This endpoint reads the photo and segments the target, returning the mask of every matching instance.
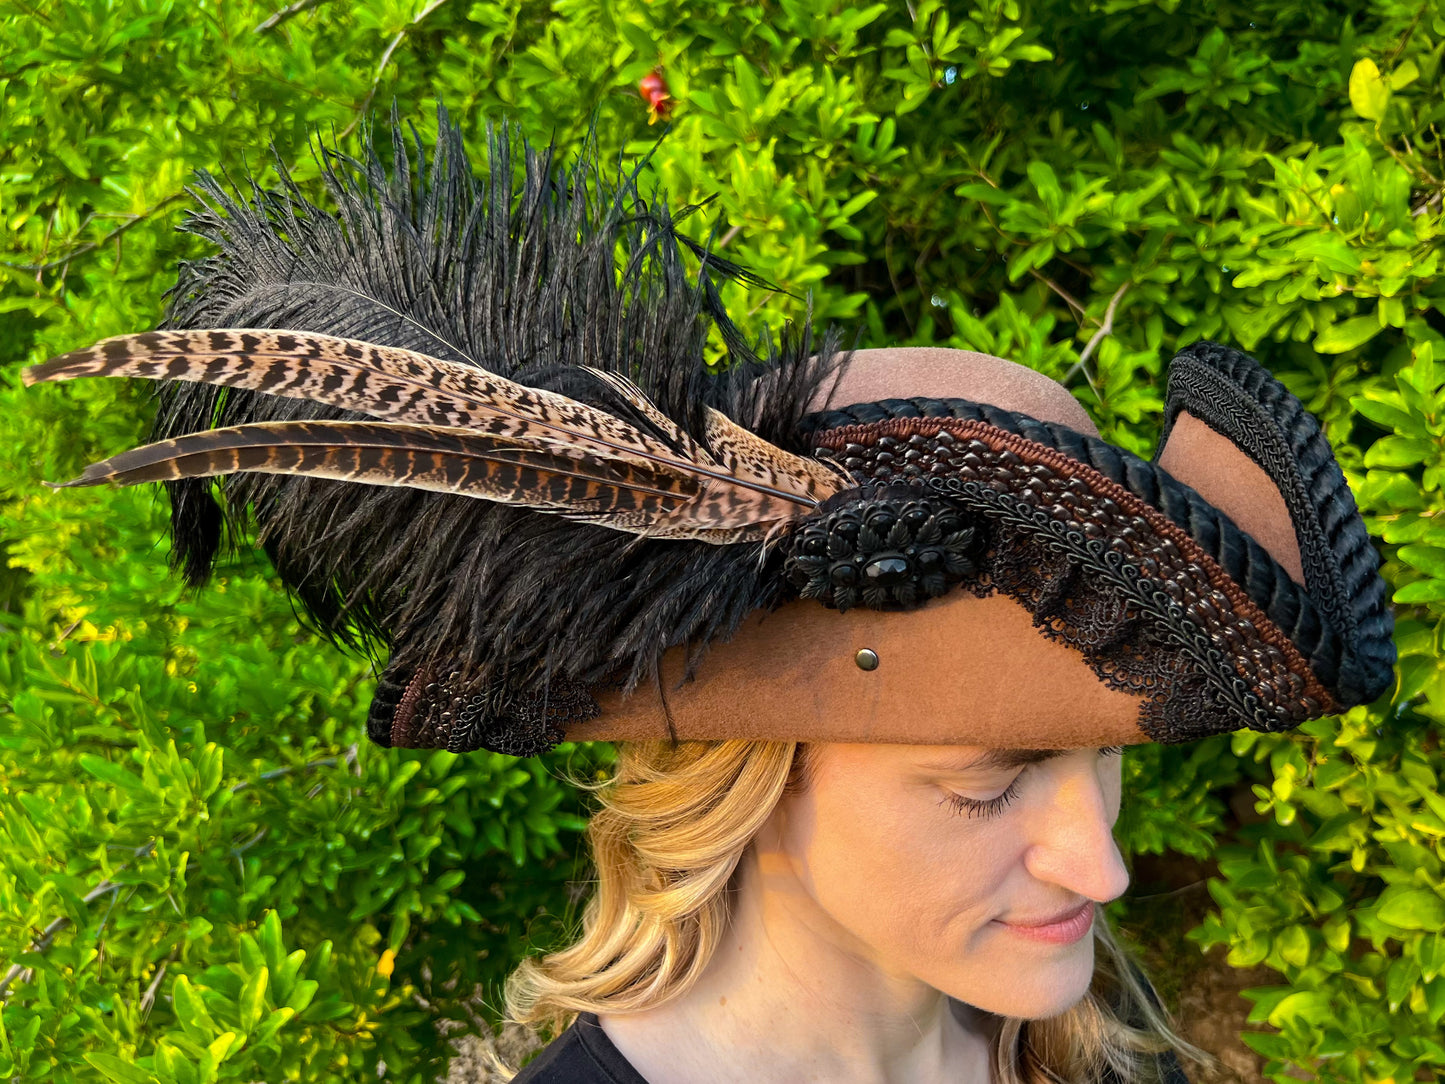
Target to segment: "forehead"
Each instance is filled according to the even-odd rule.
[[[893,398],[961,398],[990,404],[1047,421],[1059,423],[1089,435],[1098,435],[1093,421],[1069,391],[1055,381],[1027,367],[1001,358],[965,350],[937,348],[891,348],[856,351],[830,395],[826,390],[812,408],[838,407]]]

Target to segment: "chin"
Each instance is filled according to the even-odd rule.
[[[1045,952],[1021,951],[1011,954],[1006,964],[982,969],[989,980],[988,986],[980,989],[977,980],[968,983],[969,991],[950,994],[981,1011],[995,1015],[1023,1019],[1042,1019],[1062,1014],[1077,1005],[1088,993],[1094,972],[1094,937],[1086,936],[1074,945],[1051,949]]]

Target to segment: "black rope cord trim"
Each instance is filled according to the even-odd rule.
[[[818,434],[819,456],[832,454],[865,486],[909,484],[945,498],[983,527],[989,539],[977,559],[978,574],[963,581],[978,596],[998,591],[1026,606],[1043,634],[1077,649],[1105,684],[1142,695],[1140,726],[1154,741],[1180,742],[1241,728],[1280,731],[1333,709],[1335,705],[1288,639],[1183,531],[1137,497],[1060,452],[977,421],[949,419],[896,419]]]
[[[1298,399],[1256,361],[1240,351],[1214,343],[1200,341],[1183,350],[1170,365],[1161,450],[1181,412],[1186,411],[1234,443],[1276,482],[1290,515],[1299,541],[1306,586],[1329,625],[1340,630],[1344,647],[1339,668],[1340,699],[1351,703],[1372,701],[1390,683],[1395,656],[1385,583],[1378,574],[1380,560],[1360,517],[1350,489],[1319,424]]]

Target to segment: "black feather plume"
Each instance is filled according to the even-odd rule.
[[[801,420],[812,398],[842,362],[835,330],[814,344],[808,323],[754,349],[724,311],[718,285],[728,279],[767,284],[677,233],[675,223],[695,207],[672,214],[664,201],[642,199],[633,174],[602,177],[591,136],[572,167],[554,164],[554,147],[537,151],[508,126],[487,127],[486,175],[475,176],[458,130],[442,111],[430,160],[416,135],[408,143],[393,112],[387,162],[369,134],[357,159],[323,147],[318,151],[332,212],[310,203],[279,161],[280,187],[239,197],[205,174],[195,192],[202,205],[182,227],[214,243],[215,253],[183,266],[163,327],[309,330],[422,352],[599,406],[646,428],[623,394],[585,368],[624,375],[693,439],[705,441],[709,406],[783,449],[807,454]],[[635,684],[654,676],[662,651],[680,642],[698,646],[731,634],[749,612],[775,603],[781,580],[761,543],[724,546],[645,539],[536,512],[450,494],[269,474],[236,474],[220,481],[224,515],[218,515],[209,478],[166,482],[172,501],[173,561],[193,584],[205,581],[224,543],[255,527],[279,574],[320,629],[343,643],[389,654],[392,686],[416,673],[461,674],[467,687],[504,687],[510,700],[547,697],[549,685]],[[359,418],[363,415],[318,403],[191,383],[166,384],[152,440],[170,440],[208,427]],[[723,374],[709,373],[703,352],[712,327],[730,350]]]

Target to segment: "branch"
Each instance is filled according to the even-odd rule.
[[[407,34],[448,0],[432,0],[409,23],[396,33],[384,51],[371,85],[364,101],[357,114],[352,120],[339,134],[338,138],[344,138],[352,132],[368,112],[378,88],[380,80],[395,51]]]
[[[1115,292],[1106,309],[1103,322],[1082,351],[1079,359],[1064,376],[1062,383],[1066,384],[1083,369],[1097,346],[1113,329],[1113,321],[1116,308],[1119,302],[1133,284],[1127,279]]]
[[[29,951],[43,953],[53,941],[56,935],[71,924],[71,918],[62,915],[49,923],[37,938],[33,940]],[[0,981],[0,1002],[7,998],[10,984],[27,969],[24,965],[13,964]],[[83,897],[83,903],[87,905],[104,895],[117,889],[121,886],[107,879],[102,881]]]
[[[1129,902],[1133,903],[1137,902],[1159,900],[1175,897],[1197,889],[1207,884],[1208,878],[1201,878],[1177,888],[1162,892],[1138,896],[1131,896]]]
[[[1036,279],[1044,283],[1056,294],[1077,314],[1076,319],[1080,320],[1087,315],[1085,308],[1079,301],[1050,278],[1039,273],[1037,269],[1031,267],[1028,272]]]
[[[32,943],[30,951],[43,953],[53,941],[54,937],[72,922],[68,917],[61,916],[51,922]],[[8,989],[12,981],[23,972],[27,970],[23,965],[15,964],[10,967],[0,983],[0,1003],[8,996]],[[120,886],[105,878],[82,899],[86,905]],[[155,849],[157,842],[153,840],[133,850],[132,860],[148,857]],[[127,861],[117,868],[118,873],[131,863]]]
[[[286,766],[262,773],[257,778],[257,782],[268,781],[283,777],[297,771],[309,771],[317,768],[333,766],[339,762],[335,756],[328,756],[296,766]],[[354,743],[344,753],[342,759],[349,768],[356,764],[358,746]],[[230,786],[231,793],[236,793],[253,785],[250,780],[244,780]]]
[[[50,922],[32,942],[29,952],[43,953],[48,949],[57,935],[73,923],[69,916],[60,916]],[[29,969],[20,964],[12,964],[0,981],[0,1005],[7,1001],[11,983]],[[103,896],[123,887],[107,878],[96,885],[82,898],[83,904],[88,905]],[[264,838],[269,830],[264,825],[246,841],[231,848],[230,854],[237,858]],[[134,850],[133,856],[136,860],[149,856],[156,848],[156,841],[152,841]],[[185,870],[188,875],[199,864],[199,860],[193,858],[187,862]],[[127,862],[116,868],[116,873],[124,869],[131,863]]]
[[[889,230],[885,234],[885,266],[892,286],[895,292],[895,297],[900,297],[902,292],[899,281],[892,267],[891,259],[893,231]],[[901,311],[909,326],[910,336],[914,331],[914,326],[911,316],[905,306],[901,307]]]
[[[253,29],[253,33],[258,34],[271,30],[299,14],[325,3],[328,0],[297,0],[288,6],[277,11]]]
[[[180,949],[178,945],[161,963],[151,981],[144,992],[139,1005],[139,1010],[143,1020],[147,1017],[153,1005],[158,988],[168,968],[169,964],[178,958]]]
[[[127,220],[97,240],[85,243],[77,247],[62,257],[42,264],[22,264],[9,261],[0,261],[0,265],[25,272],[32,272],[38,275],[50,270],[66,265],[76,257],[95,250],[116,239],[135,226],[147,220],[170,204],[182,198],[186,194],[182,191],[167,196],[143,212],[129,216]]]

